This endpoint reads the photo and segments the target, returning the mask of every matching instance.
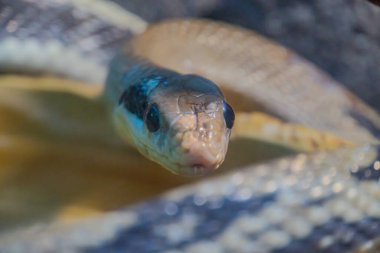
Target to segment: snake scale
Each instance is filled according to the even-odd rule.
[[[203,75],[228,89],[258,102],[284,119],[329,132],[355,143],[355,147],[282,158],[271,162],[247,167],[226,175],[172,190],[158,198],[130,207],[71,224],[52,223],[34,226],[7,234],[0,238],[0,252],[226,252],[380,252],[377,240],[380,236],[380,168],[378,140],[380,116],[309,63],[287,50],[252,32],[211,21],[175,20],[152,26],[133,40],[133,50],[156,64],[179,72]],[[111,2],[101,2],[47,0],[1,1],[0,18],[0,65],[3,73],[19,72],[60,75],[87,83],[92,92],[91,83],[104,82],[111,59],[126,39],[146,29],[146,22]],[[117,56],[112,64],[119,64]]]

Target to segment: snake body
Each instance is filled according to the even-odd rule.
[[[170,152],[164,147],[175,145],[178,138],[193,147],[196,140],[216,138],[223,143],[218,160],[212,162],[212,169],[223,159],[231,123],[225,113],[228,107],[220,90],[209,80],[196,76],[178,73],[198,73],[219,84],[224,88],[257,101],[276,114],[288,120],[331,132],[355,143],[358,147],[308,155],[303,154],[260,165],[248,167],[232,174],[174,190],[157,199],[119,211],[73,224],[53,224],[27,229],[6,235],[0,240],[0,248],[6,252],[119,252],[253,252],[369,252],[378,250],[376,240],[380,238],[380,219],[379,150],[377,137],[380,127],[380,118],[374,111],[308,63],[289,51],[249,31],[210,21],[176,20],[152,26],[131,41],[121,52],[111,61],[115,46],[105,46],[107,37],[113,41],[124,40],[128,30],[118,22],[87,13],[78,17],[91,22],[85,24],[68,38],[53,30],[38,38],[28,29],[23,33],[19,21],[17,29],[2,31],[3,40],[0,44],[0,51],[3,55],[1,66],[8,71],[27,71],[58,74],[91,83],[105,82],[105,66],[110,66],[105,93],[114,110],[117,127],[124,123],[124,127],[119,131],[143,153],[155,153],[146,142],[137,142],[146,138],[137,130],[156,129],[155,123],[144,127],[150,110],[168,109],[164,116],[163,125],[172,124],[178,117],[178,106],[182,112],[189,112],[176,127],[181,128],[194,118],[208,124],[196,124],[189,128],[206,128],[205,132],[196,136],[185,137],[186,131],[178,137],[175,132],[167,142],[158,137],[152,143],[163,148],[164,153]],[[52,59],[52,66],[41,60],[31,66],[22,56],[14,57],[22,38],[34,38],[33,44],[28,41],[24,56],[44,43],[51,58],[51,52],[70,52],[71,64],[84,58],[95,60],[79,69],[72,70],[59,64],[64,59]],[[61,17],[67,17],[78,11],[86,13],[81,7],[52,1],[17,1],[7,3],[11,12],[19,10],[20,6],[34,10],[46,8],[63,10]],[[144,113],[129,102],[135,97],[128,97],[128,89],[137,89],[141,84],[149,95]],[[196,173],[201,166],[190,157],[184,172]],[[151,158],[178,171],[174,161],[162,160],[162,152]],[[11,15],[0,23],[8,25],[17,20],[15,15]],[[112,31],[101,39],[95,31],[100,25],[102,31]],[[215,136],[209,136],[206,125],[217,129]],[[174,151],[174,156],[184,160],[183,153]],[[128,122],[138,125],[134,133]],[[210,111],[198,111],[199,107],[209,107]],[[177,103],[168,102],[169,93]],[[66,19],[58,27],[70,24]],[[51,37],[61,43],[51,44]],[[184,90],[191,95],[183,98]],[[181,85],[169,85],[173,80]],[[195,148],[197,154],[206,152]],[[93,57],[93,52],[98,52],[97,57]],[[132,139],[140,134],[138,140]]]

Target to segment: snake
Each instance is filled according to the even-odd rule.
[[[159,198],[72,224],[44,224],[13,232],[0,238],[0,250],[6,252],[255,252],[377,252],[380,232],[380,203],[378,130],[380,126],[380,117],[376,112],[311,64],[289,50],[253,32],[227,24],[208,20],[176,19],[150,25],[113,2],[97,1],[20,0],[5,2],[0,14],[0,67],[1,71],[0,86],[24,89],[37,89],[69,92],[95,100],[109,109],[109,118],[122,139],[149,159],[176,174],[185,175],[203,175],[216,170],[222,163],[226,155],[230,137],[257,138],[298,148],[309,152],[241,169],[235,172],[170,191]],[[244,96],[262,105],[280,119],[262,114],[235,112],[224,94],[230,92]],[[132,33],[137,35],[125,43]]]

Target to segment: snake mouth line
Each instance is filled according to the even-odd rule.
[[[176,160],[172,159],[172,155],[158,154],[152,149],[147,146],[145,146],[144,152],[148,153],[152,160],[158,163],[163,167],[167,169],[171,172],[178,175],[187,176],[200,176],[209,174],[214,171],[222,164],[223,160],[217,163],[212,168],[207,167],[200,163],[181,163]]]

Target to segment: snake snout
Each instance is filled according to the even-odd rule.
[[[192,147],[191,147],[188,153],[188,158],[190,166],[195,170],[193,171],[197,173],[195,174],[201,173],[205,173],[210,172],[218,168],[222,161],[221,160],[219,155],[218,154],[214,154],[213,150],[204,147],[200,147],[197,145]]]
[[[173,146],[177,148],[171,152],[174,163],[179,164],[180,171],[179,174],[194,175],[201,175],[206,174],[215,170],[223,163],[228,146],[230,129],[229,131],[226,126],[222,110],[218,108],[211,112],[207,111],[199,111],[191,113],[182,113],[171,122],[170,135],[173,136],[171,143],[175,143]]]
[[[213,138],[205,138],[201,132],[197,131],[189,131],[183,134],[181,143],[182,155],[182,160],[185,166],[184,167],[188,168],[190,174],[195,175],[199,175],[206,174],[213,171],[217,169],[224,160],[225,154],[227,149],[226,144],[227,146],[228,141],[224,140],[224,135],[213,135]]]

